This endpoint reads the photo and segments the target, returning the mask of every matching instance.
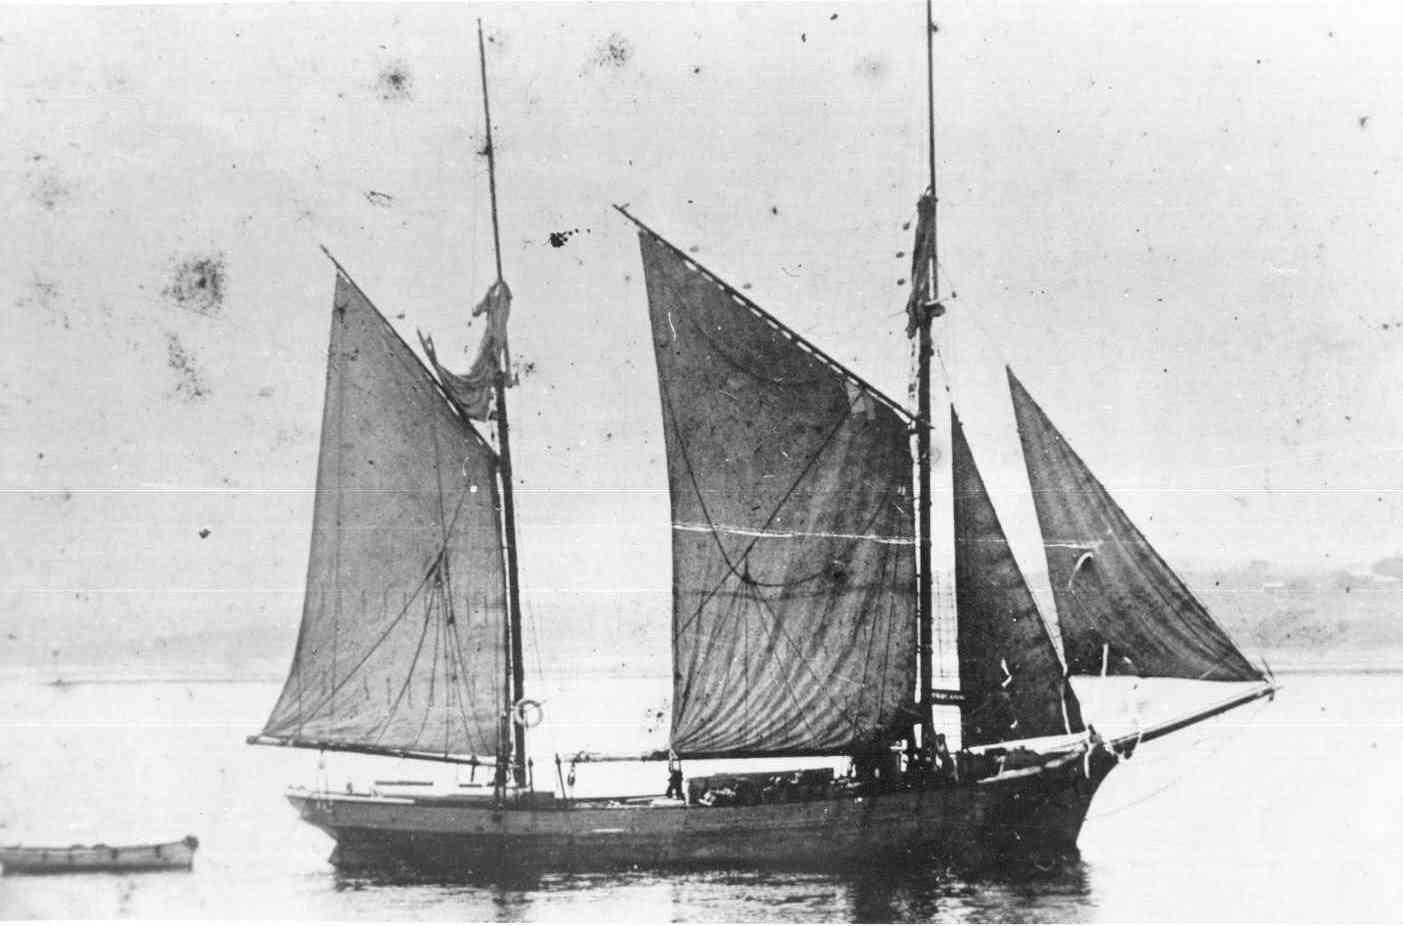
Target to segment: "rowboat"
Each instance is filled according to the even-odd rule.
[[[68,847],[12,846],[0,847],[0,873],[6,874],[46,874],[105,871],[118,872],[172,870],[192,870],[195,851],[200,843],[194,835],[188,835],[181,840],[167,843],[125,846],[91,845],[73,845]]]

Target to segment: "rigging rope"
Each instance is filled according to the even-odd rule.
[[[1133,808],[1175,787],[1185,779],[1186,775],[1180,773],[1152,791],[1135,798],[1124,804],[1096,813],[1089,813],[1086,819],[1103,819]],[[1210,746],[1205,760],[1211,760],[1217,757],[1227,745],[1228,741],[1226,737],[1218,736],[1216,746]],[[1201,727],[1199,733],[1189,747],[1191,749],[1201,746],[1209,738]],[[1265,708],[1265,701],[1260,699],[1255,703],[1251,717],[1258,714]]]
[[[417,587],[405,602],[400,611],[358,662],[332,688],[316,705],[310,713],[304,716],[314,716],[320,712],[364,665],[390,634],[408,612],[410,605],[416,601],[424,586],[436,571],[437,560],[429,568]],[[299,717],[299,728],[303,719]]]
[[[732,556],[721,539],[721,528],[712,517],[679,425],[668,385],[662,382],[662,395],[669,423],[676,438],[680,458],[708,529],[726,570],[714,587],[703,596],[690,617],[676,628],[679,635],[688,631],[700,617],[715,596],[732,577],[740,579],[744,594],[754,603],[756,612],[768,618],[773,633],[781,635],[803,668],[810,673],[833,708],[857,730],[861,720],[852,716],[836,698],[829,684],[822,678],[787,629],[769,601],[760,594],[760,587],[787,588],[819,578],[829,570],[825,567],[808,576],[781,582],[759,581],[749,574],[748,556],[829,448],[841,430],[851,419],[858,404],[869,391],[861,388],[853,391],[846,410],[811,454],[786,490],[774,504],[755,536],[751,537],[738,556]],[[811,735],[813,730],[787,674],[781,672],[780,679]],[[703,333],[703,338],[731,366],[754,377],[753,372],[734,361]],[[883,510],[883,504],[876,504],[861,534],[868,534]],[[743,671],[749,675],[749,633],[744,635],[745,653]],[[733,598],[733,609],[737,623],[742,615]],[[859,541],[855,538],[848,549],[850,554]]]
[[[676,435],[680,455],[704,518],[727,571],[712,590],[703,598],[690,618],[678,627],[678,632],[686,631],[699,617],[703,609],[731,576],[739,577],[744,585],[756,584],[754,579],[737,568],[720,538],[720,529],[712,517],[699,484],[684,441],[677,425],[677,419],[669,391],[664,384],[661,391],[669,419]],[[849,419],[857,402],[861,399],[862,393],[858,392],[849,402],[847,412],[828,433],[762,524],[760,531],[767,530],[789,499],[802,483],[818,460],[825,452],[842,427]],[[757,535],[751,538],[738,557],[742,565],[762,537]]]
[[[439,660],[441,644],[444,633],[444,621],[436,621],[435,628],[433,651],[430,661],[430,670],[428,700],[428,707],[432,707],[434,703],[439,667]],[[422,718],[419,728],[416,732],[414,742],[416,746],[421,740],[431,715],[431,711],[426,709]],[[444,662],[445,686],[448,684],[447,679],[448,673],[447,664],[448,654],[445,649],[443,653]]]
[[[452,656],[456,668],[449,680],[456,680],[461,684],[466,684],[466,673],[462,661],[462,646],[456,622],[448,625],[448,632],[453,637]],[[480,751],[472,736],[468,722],[466,698],[458,691],[458,716],[463,728],[464,738],[474,756]],[[445,744],[448,739],[448,733],[451,729],[451,722],[445,722]],[[445,755],[449,752],[445,746]],[[456,685],[449,689],[456,690]]]
[[[423,625],[410,663],[399,691],[382,722],[373,744],[378,746],[399,708],[402,701],[414,680],[414,673],[424,646],[430,624],[438,624],[431,619],[435,616],[435,598],[443,595],[442,574],[443,562],[441,553],[438,565],[440,570],[439,579],[434,585],[429,595],[425,595]],[[416,740],[410,747],[418,745]]]
[[[800,662],[820,682],[820,690],[829,698],[830,702],[847,719],[852,720],[833,699],[832,695],[802,653],[777,616],[755,588],[746,586],[746,591],[759,607],[756,612],[769,615],[772,625],[781,633]],[[796,712],[802,720],[810,735],[814,733],[812,725],[790,682],[788,673],[779,673],[779,677],[795,708]],[[746,670],[748,675],[748,664]]]
[[[530,628],[532,637],[532,649],[536,667],[536,680],[540,687],[545,688],[545,675],[541,658],[541,650],[538,629],[534,614],[534,607],[528,605],[523,596],[522,602],[527,622]]]

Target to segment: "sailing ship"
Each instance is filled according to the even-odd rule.
[[[255,744],[374,754],[491,767],[491,783],[443,794],[293,788],[286,796],[304,819],[336,840],[336,864],[464,870],[479,866],[602,866],[688,863],[822,866],[934,857],[975,864],[1026,854],[1073,852],[1092,798],[1108,773],[1142,744],[1274,693],[1274,679],[1245,656],[1127,516],[1010,369],[1006,376],[1048,567],[1060,647],[1014,555],[955,408],[949,409],[958,685],[936,687],[933,654],[930,361],[935,320],[944,313],[936,283],[934,153],[930,188],[919,201],[908,331],[916,343],[918,409],[907,410],[619,206],[638,231],[656,362],[671,506],[673,686],[667,747],[641,756],[570,756],[570,760],[668,761],[676,787],[665,801],[573,798],[556,762],[558,789],[537,790],[526,739],[542,708],[525,692],[507,398],[511,377],[505,326],[511,303],[497,247],[497,279],[476,311],[488,321],[476,362],[465,375],[446,370],[425,337],[426,366],[337,262],[311,551],[301,629],[285,687]],[[1223,699],[1178,717],[1106,739],[1085,719],[1070,678],[1117,675],[1237,683]],[[850,757],[850,776],[815,769],[693,777],[682,795],[680,765],[690,760],[808,759]],[[952,751],[934,719],[938,705],[959,706],[958,749]],[[487,144],[496,243],[496,193],[488,109]]]

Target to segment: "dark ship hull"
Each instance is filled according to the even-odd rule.
[[[348,871],[412,870],[440,873],[468,873],[479,870],[604,870],[624,867],[736,865],[815,869],[936,860],[971,868],[1022,857],[1035,861],[1075,854],[1077,838],[1096,790],[1117,761],[1113,754],[1098,749],[1088,762],[1084,754],[970,783],[946,783],[821,800],[730,807],[609,805],[586,801],[538,803],[538,807],[499,807],[483,800],[292,792],[287,795],[304,820],[326,832],[338,843],[331,862]]]

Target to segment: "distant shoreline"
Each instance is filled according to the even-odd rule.
[[[1273,674],[1278,676],[1315,675],[1394,675],[1403,674],[1403,666],[1386,665],[1380,666],[1373,666],[1326,665],[1322,666],[1302,666],[1272,667]]]
[[[79,686],[150,685],[229,685],[244,684],[277,685],[285,679],[281,673],[263,673],[186,676],[164,674],[147,676],[138,675],[64,674],[41,669],[11,668],[0,670],[0,684],[12,682],[60,688]],[[1272,672],[1278,676],[1388,676],[1403,675],[1403,664],[1338,664],[1272,666]],[[600,683],[612,680],[623,682],[659,680],[660,676],[639,673],[600,675]]]
[[[185,684],[275,684],[282,681],[282,676],[269,674],[180,676],[166,675],[141,676],[137,675],[106,676],[100,675],[67,675],[39,670],[23,669],[0,670],[0,682],[22,682],[59,688],[82,685]]]

